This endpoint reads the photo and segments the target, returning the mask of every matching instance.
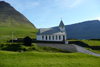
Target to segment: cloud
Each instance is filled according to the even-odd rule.
[[[55,4],[61,8],[73,8],[79,5],[84,1],[82,0],[55,0]]]

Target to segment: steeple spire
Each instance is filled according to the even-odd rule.
[[[65,31],[65,26],[62,20],[61,19],[59,26],[60,31],[63,32]]]
[[[61,21],[59,25],[59,27],[64,27],[64,24],[62,20]]]

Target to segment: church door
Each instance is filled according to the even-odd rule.
[[[63,34],[63,41],[65,41],[65,36]]]

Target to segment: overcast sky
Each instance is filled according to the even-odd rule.
[[[100,0],[3,0],[11,4],[16,10],[20,12],[30,21],[38,28],[46,28],[51,27],[58,26],[61,20],[61,17],[65,25],[67,25],[77,23],[84,21],[91,20],[100,19]]]

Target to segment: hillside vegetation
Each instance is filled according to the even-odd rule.
[[[90,46],[100,46],[100,40],[82,40],[72,39],[67,41],[80,41],[89,45]]]
[[[16,38],[23,38],[27,36],[30,36],[32,38],[36,38],[36,34],[38,30],[36,28],[34,25],[35,24],[33,24],[23,15],[11,6],[10,4],[3,1],[0,1],[0,43],[3,43],[12,38],[11,35],[12,37],[12,31],[13,33],[14,40]]]
[[[98,57],[90,55],[78,53],[54,53],[38,52],[24,52],[22,53],[16,52],[0,51],[0,67],[99,67],[100,65],[100,57]]]
[[[89,45],[90,46],[100,46],[100,40],[80,40],[83,42]]]
[[[12,39],[12,31],[13,33],[13,37],[14,39],[19,38],[23,38],[27,36],[31,37],[32,38],[36,38],[36,34],[38,30],[33,28],[23,27],[25,26],[21,27],[16,27],[12,26],[12,27],[1,26],[0,29],[0,42],[4,42],[10,39]]]
[[[28,26],[32,27],[30,26],[35,27],[27,18],[15,9],[8,3],[3,1],[0,1],[0,27],[1,25],[6,26],[20,26],[18,25],[22,26],[20,25],[24,26],[22,25],[27,24],[27,26]]]

